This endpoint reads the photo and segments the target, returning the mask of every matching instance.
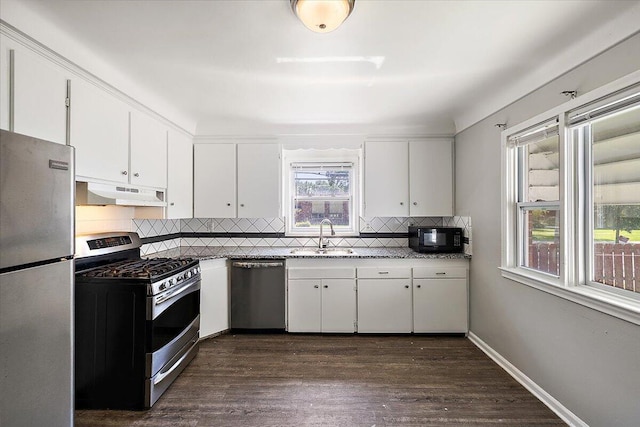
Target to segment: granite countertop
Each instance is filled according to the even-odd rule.
[[[291,254],[292,247],[246,247],[228,246],[213,247],[195,246],[193,247],[181,247],[151,254],[148,257],[191,257],[203,260],[220,258],[251,259],[314,258],[332,259],[337,258],[349,258],[353,259],[374,258],[421,259],[471,259],[470,255],[460,253],[452,254],[423,254],[415,252],[407,247],[379,248],[353,248],[354,254],[328,255]]]

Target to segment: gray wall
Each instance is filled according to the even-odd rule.
[[[640,70],[640,32],[630,38],[460,133],[456,137],[456,215],[471,216],[473,223],[473,255],[470,279],[470,330],[590,426],[640,426],[640,327],[530,287],[502,278],[498,269],[501,261],[501,160],[500,131],[494,124],[506,122],[512,126],[567,101],[560,91],[573,90],[585,93],[634,71]]]

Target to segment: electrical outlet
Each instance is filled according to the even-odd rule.
[[[364,231],[373,231],[373,230],[370,223],[369,222],[365,222],[364,229]]]

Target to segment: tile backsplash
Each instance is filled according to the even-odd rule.
[[[468,255],[472,255],[472,223],[470,217],[460,216],[456,216],[452,217],[447,217],[443,218],[443,225],[449,227],[459,227],[463,229],[463,235],[465,239],[464,249],[464,253]]]
[[[443,224],[443,218],[439,217],[376,217],[368,218],[360,217],[360,233],[406,233],[409,225],[422,226],[438,226]]]
[[[132,220],[131,229],[144,238],[167,236],[166,240],[145,244],[142,248],[142,253],[147,254],[183,246],[287,246],[291,247],[316,246],[317,237],[284,237],[285,223],[283,218],[193,218],[195,219],[169,220],[136,219]],[[359,229],[365,235],[361,237],[331,237],[332,245],[343,247],[407,247],[407,238],[403,236],[395,237],[388,234],[406,233],[408,225],[429,226],[456,226],[464,229],[464,235],[469,241],[465,246],[465,253],[471,254],[471,221],[469,217],[422,217],[418,218],[394,217],[381,217],[367,218],[361,217]],[[221,233],[270,233],[263,236],[220,236]],[[201,233],[203,236],[195,236],[171,238],[170,235],[178,233]],[[218,235],[211,238],[210,233],[214,233]]]

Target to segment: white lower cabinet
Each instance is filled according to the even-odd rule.
[[[468,333],[468,261],[464,259],[373,259],[342,258],[338,259],[287,259],[288,279],[288,332],[395,333]]]
[[[468,291],[467,280],[468,262],[464,260],[413,260],[384,260],[383,267],[365,266],[357,268],[358,284],[358,333],[468,333]]]
[[[322,279],[303,279],[291,280],[288,280],[288,326],[287,330],[290,332],[321,332],[322,315],[321,314],[321,289]]]
[[[322,299],[321,297],[322,315],[321,332],[334,332],[332,333],[345,332],[351,333],[356,331],[356,279],[322,279]]]
[[[200,338],[204,337],[230,329],[229,328],[229,304],[228,271],[226,259],[200,260],[201,272],[200,327]]]
[[[413,269],[413,331],[419,333],[466,333],[468,329],[468,302],[467,269],[443,266],[441,267],[419,267]]]
[[[356,311],[356,291],[355,268],[315,268],[288,268],[288,332],[297,332],[355,333]]]
[[[410,333],[412,329],[412,297],[410,268],[382,268],[358,268],[358,332],[365,333]],[[406,277],[392,278],[395,276],[404,276]]]

